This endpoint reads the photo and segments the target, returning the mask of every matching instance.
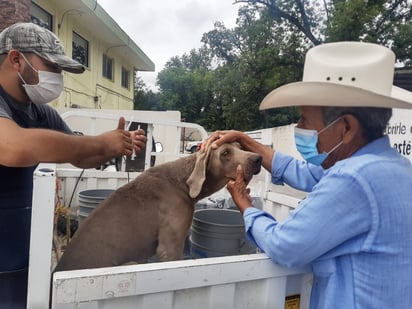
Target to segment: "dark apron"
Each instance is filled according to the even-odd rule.
[[[0,165],[0,308],[14,309],[26,308],[26,304],[28,277],[28,269],[30,238],[31,215],[33,184],[33,173],[36,166],[16,168],[17,167],[8,167]],[[14,108],[10,102],[8,96],[0,86],[0,96],[2,96],[12,111],[12,116],[15,122],[20,126],[26,128],[47,128],[47,121],[44,116],[39,113],[35,106],[35,120],[31,119],[24,113]]]

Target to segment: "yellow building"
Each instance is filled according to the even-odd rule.
[[[65,48],[66,54],[86,65],[86,71],[82,74],[76,74],[64,73],[64,80],[65,88],[58,100],[50,103],[55,107],[62,108],[129,109],[133,109],[135,71],[154,71],[154,64],[148,57],[95,0],[36,0],[29,3],[31,21],[51,30],[60,38]]]

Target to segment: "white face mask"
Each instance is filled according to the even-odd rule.
[[[38,73],[38,77],[39,81],[38,84],[32,85],[26,83],[19,72],[17,72],[18,76],[24,82],[23,86],[25,89],[27,95],[32,102],[36,104],[42,104],[51,102],[59,97],[63,89],[63,74],[59,73],[37,70],[32,67],[32,66],[24,56],[23,53],[22,55],[26,62],[34,71]]]

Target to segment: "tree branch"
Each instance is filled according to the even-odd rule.
[[[294,0],[297,5],[303,22],[303,24],[295,17],[282,10],[276,5],[269,0],[235,0],[234,4],[243,3],[256,4],[260,4],[265,5],[274,16],[284,19],[297,27],[299,31],[300,31],[315,45],[319,45],[321,42],[313,35],[306,13],[302,0]]]
[[[389,8],[379,21],[376,26],[376,33],[382,34],[386,29],[383,26],[385,22],[393,13],[396,9],[403,1],[404,0],[398,0],[394,2],[391,8]]]

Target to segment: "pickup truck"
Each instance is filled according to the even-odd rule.
[[[54,257],[52,246],[54,213],[56,205],[76,205],[79,192],[88,189],[105,188],[116,189],[140,173],[127,171],[126,160],[119,170],[97,169],[81,170],[65,164],[40,164],[34,173],[34,185],[29,270],[28,309],[38,309],[51,308],[55,309],[140,308],[251,308],[308,309],[312,280],[310,269],[287,269],[275,264],[263,253],[202,258],[190,258],[179,261],[165,262],[154,262],[145,264],[58,272],[52,273]],[[206,131],[200,126],[175,120],[159,119],[158,115],[151,117],[134,114],[126,119],[130,122],[135,121],[146,125],[148,140],[153,137],[163,144],[163,152],[156,152],[150,147],[146,147],[143,163],[144,170],[150,168],[151,157],[156,155],[156,165],[188,154],[182,153],[182,128],[198,129],[203,138],[207,137]],[[296,207],[301,197],[299,193],[277,192],[269,185],[270,178],[267,172],[263,171],[250,182],[253,195],[263,201],[263,208],[280,219],[285,218],[291,210]],[[109,122],[112,128],[119,114],[88,110],[86,111],[70,111],[62,114],[73,128],[86,134],[97,134],[104,126],[99,121]],[[256,131],[249,133],[255,138],[272,145],[270,131]],[[219,198],[226,193],[219,192]],[[83,121],[83,126],[75,127]]]
[[[188,143],[187,141],[185,148],[186,152],[191,153],[193,153],[199,150],[201,145],[202,145],[203,141],[189,141]]]

